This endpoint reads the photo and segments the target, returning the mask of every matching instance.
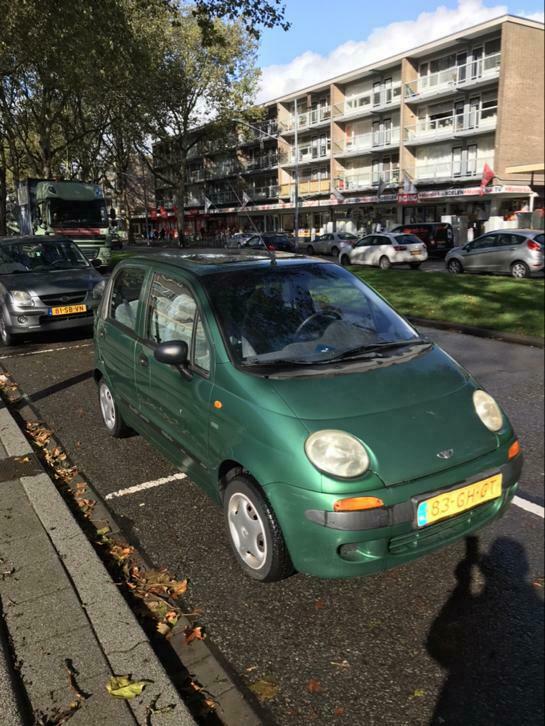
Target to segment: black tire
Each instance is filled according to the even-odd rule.
[[[331,248],[331,255],[338,259],[339,253],[339,249],[336,245]]]
[[[109,387],[105,380],[101,378],[98,384],[98,390],[99,406],[103,422],[110,435],[115,438],[121,438],[131,434],[131,429],[125,423],[120,413],[117,405]],[[103,401],[103,397],[108,398],[111,406],[111,416],[107,417],[105,411]]]
[[[294,573],[294,568],[274,511],[260,488],[252,478],[243,474],[239,474],[229,482],[224,493],[223,501],[225,521],[229,540],[236,559],[242,569],[250,578],[263,582],[275,582],[286,578]],[[251,550],[247,550],[245,560],[238,550],[245,545],[240,540],[237,546],[237,523],[236,518],[241,506],[245,506],[248,518],[256,522],[256,531],[258,531],[255,542],[251,542],[259,556],[263,555],[263,562],[254,556]],[[247,538],[251,538],[250,532]]]
[[[530,276],[530,270],[527,264],[522,261],[515,261],[511,266],[511,274],[513,278],[520,279],[524,279]]]
[[[347,266],[351,265],[351,261],[349,256],[345,254],[343,254],[340,259],[340,262],[343,267],[347,267]]]
[[[422,263],[418,263],[414,262],[415,263],[409,263],[411,269],[416,270],[420,269]]]
[[[0,312],[0,341],[2,345],[6,346],[11,346],[15,344],[17,339],[17,336],[9,332],[6,327],[5,319],[3,309]]]
[[[464,270],[462,263],[456,259],[450,259],[447,264],[447,269],[449,273],[454,274],[463,274]]]
[[[312,245],[308,245],[306,249],[307,254],[312,256],[313,254],[314,256],[314,249]]]
[[[384,256],[380,258],[379,263],[379,268],[382,270],[387,270],[391,268],[392,264],[390,260],[387,256]]]

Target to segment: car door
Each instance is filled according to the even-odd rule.
[[[147,273],[145,266],[133,265],[126,265],[114,272],[105,311],[97,320],[96,334],[97,338],[97,352],[115,399],[119,402],[122,408],[136,408],[137,404],[135,393],[135,354],[139,319],[140,303],[145,293],[145,284]]]
[[[376,235],[373,239],[373,243],[368,262],[374,266],[378,266],[381,258],[385,256],[392,260],[392,249],[390,239],[384,235]]]
[[[520,246],[526,240],[523,235],[505,232],[498,235],[500,241],[495,256],[495,271],[509,273],[510,272],[512,263],[521,258],[521,251]]]
[[[371,264],[370,261],[375,237],[372,235],[367,235],[358,242],[350,253],[351,262],[355,264]]]
[[[208,435],[213,374],[213,357],[210,339],[196,295],[188,279],[179,272],[155,270],[150,281],[148,295],[141,318],[141,336],[135,350],[137,388],[141,403],[140,408],[154,439],[165,451],[170,459],[199,483],[207,485],[208,457]],[[177,368],[157,361],[153,355],[157,345],[174,340],[187,342],[189,352],[188,376],[184,376]]]
[[[313,244],[315,251],[319,254],[327,254],[329,251],[329,247],[331,243],[332,235],[328,234],[324,234],[316,237]]]
[[[478,238],[464,247],[465,253],[463,262],[465,269],[472,271],[487,271],[494,264],[493,260],[493,256],[497,248],[496,246],[498,235],[490,234]]]

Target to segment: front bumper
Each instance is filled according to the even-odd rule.
[[[48,307],[18,308],[8,306],[4,308],[5,327],[9,334],[18,335],[39,332],[54,331],[93,326],[94,310],[87,302],[88,308],[87,312],[70,315],[56,317],[48,315]]]
[[[385,508],[363,512],[333,513],[333,502],[343,496],[318,493],[283,484],[271,484],[266,487],[267,494],[276,513],[295,567],[302,572],[323,578],[336,578],[371,574],[403,564],[470,534],[501,515],[508,506],[516,491],[523,463],[522,455],[507,463],[507,446],[502,448],[478,460],[431,477],[393,487],[386,487],[373,491],[365,491],[365,496],[379,496],[385,503]],[[463,486],[500,472],[503,476],[503,493],[501,497],[455,516],[419,530],[415,524],[415,501],[423,495],[432,496],[440,491]]]

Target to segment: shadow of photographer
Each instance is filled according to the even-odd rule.
[[[525,550],[521,544],[509,538],[497,538],[487,555],[480,555],[478,538],[469,536],[466,540],[466,554],[455,569],[457,583],[447,602],[431,627],[426,644],[429,654],[448,672],[430,726],[512,726],[516,724],[531,726],[544,723],[543,602],[528,580],[529,566]],[[480,584],[480,592],[474,593]]]

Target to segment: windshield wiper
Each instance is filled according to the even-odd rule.
[[[251,360],[244,361],[240,364],[245,367],[273,367],[278,365],[303,366],[311,366],[316,362],[299,359],[284,359],[280,358],[267,361]]]
[[[380,352],[398,348],[414,346],[431,346],[433,342],[425,338],[415,338],[410,340],[390,341],[387,342],[361,346],[344,352],[332,358],[320,362],[323,363],[333,362],[341,360],[348,360],[361,357],[380,357]]]

